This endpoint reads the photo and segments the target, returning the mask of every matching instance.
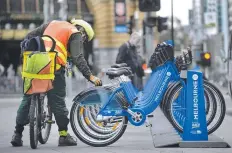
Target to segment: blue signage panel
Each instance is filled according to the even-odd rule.
[[[188,71],[187,77],[187,81],[186,108],[187,108],[186,112],[187,116],[186,116],[184,128],[183,139],[185,141],[204,141],[208,140],[208,136],[206,120],[205,107],[204,93],[203,82],[203,76],[201,72],[194,71],[192,70],[193,71]]]
[[[128,29],[127,26],[120,25],[122,26],[119,25],[117,26],[115,26],[115,32],[122,33],[127,33]]]

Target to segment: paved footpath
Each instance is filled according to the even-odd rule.
[[[15,119],[16,113],[20,98],[10,97],[6,98],[0,98],[0,153],[62,153],[76,153],[80,152],[89,153],[130,153],[128,152],[135,153],[232,153],[232,148],[226,149],[207,149],[177,148],[154,148],[154,147],[150,133],[150,129],[144,126],[140,127],[135,127],[129,126],[124,135],[119,141],[112,145],[107,147],[101,148],[96,148],[88,146],[79,141],[78,142],[78,146],[72,147],[58,147],[57,145],[58,139],[57,126],[53,125],[50,137],[48,143],[44,145],[39,145],[37,150],[33,150],[30,148],[29,141],[28,126],[25,128],[23,140],[24,140],[24,146],[19,148],[13,148],[10,143],[11,137],[13,133],[15,123]],[[232,103],[229,97],[225,94],[225,100],[226,98],[228,112],[222,125],[214,134],[222,138],[232,146]],[[69,109],[71,106],[71,99],[67,99],[67,104]],[[71,127],[69,127],[70,133],[74,135],[72,132]],[[158,123],[154,126],[163,126]]]

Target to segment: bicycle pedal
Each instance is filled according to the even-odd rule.
[[[152,127],[152,124],[147,124],[146,127]]]
[[[51,120],[47,120],[45,123],[51,124],[55,124],[55,121]]]
[[[155,116],[152,114],[147,115],[148,118],[151,118]]]

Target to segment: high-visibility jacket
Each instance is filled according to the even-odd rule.
[[[77,33],[79,32],[75,26],[65,21],[52,21],[47,27],[44,32],[43,35],[47,35],[51,37],[55,40],[56,43],[54,51],[58,52],[58,56],[56,60],[56,70],[60,69],[61,66],[65,66],[67,62],[67,57],[69,56],[69,52],[67,51],[69,38],[70,38],[72,34]],[[48,51],[52,48],[53,42],[50,38],[46,37],[43,37],[45,47],[46,51]]]

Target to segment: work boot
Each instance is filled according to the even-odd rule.
[[[12,138],[11,142],[12,146],[16,147],[23,146],[22,136],[23,135],[15,132],[13,136],[12,137]]]
[[[77,145],[77,141],[69,134],[66,135],[68,136],[60,136],[59,141],[58,147],[59,146],[76,146]]]

